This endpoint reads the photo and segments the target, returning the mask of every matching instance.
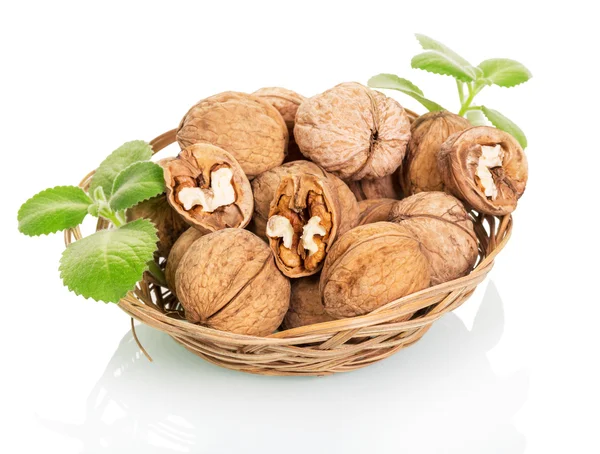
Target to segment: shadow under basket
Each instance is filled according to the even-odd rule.
[[[425,289],[389,303],[366,315],[300,327],[278,332],[266,337],[256,337],[225,332],[190,323],[183,318],[180,304],[168,289],[159,285],[146,272],[143,280],[119,302],[119,307],[133,318],[142,322],[167,334],[190,351],[204,359],[219,366],[250,373],[268,375],[322,375],[350,371],[370,365],[418,341],[438,318],[458,307],[472,295],[477,285],[483,281],[493,266],[495,257],[508,242],[512,229],[512,219],[510,215],[499,217],[470,212],[478,240],[479,256],[477,264],[467,276]],[[150,141],[155,153],[175,142],[175,129]],[[82,237],[79,227],[65,231],[66,245]],[[87,190],[93,171],[79,185]],[[399,322],[394,321],[409,313],[415,313],[410,320]],[[100,219],[97,226],[97,230],[109,227],[108,222]],[[148,355],[140,344],[143,352]]]

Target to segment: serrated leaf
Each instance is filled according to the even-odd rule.
[[[488,119],[495,127],[504,131],[512,135],[519,143],[524,150],[527,146],[527,141],[526,137],[524,133],[516,124],[496,110],[490,109],[484,106],[481,106],[482,111]]]
[[[413,68],[425,70],[437,74],[451,76],[463,82],[472,82],[476,77],[476,71],[471,67],[464,66],[456,61],[438,51],[429,51],[417,55],[411,59],[411,65]]]
[[[507,59],[490,59],[484,61],[478,65],[481,69],[483,73],[483,77],[492,83],[502,87],[512,87],[525,82],[531,78],[532,76],[529,70],[523,65],[515,60]]]
[[[445,110],[442,106],[424,97],[422,92],[418,87],[408,80],[392,74],[380,74],[369,78],[368,85],[373,88],[392,89],[400,91],[414,98],[430,111],[434,111]]]
[[[112,210],[117,211],[123,210],[132,207],[141,202],[164,192],[165,188],[163,170],[161,166],[152,162],[147,161],[132,164],[118,174],[114,182],[112,189],[112,195],[109,202]]]
[[[422,34],[415,34],[415,36],[421,45],[424,50],[429,50],[436,51],[446,56],[451,60],[464,67],[472,67],[472,65],[465,59],[454,51],[443,44],[442,43]]]
[[[155,228],[151,221],[143,219],[139,219],[115,229],[102,230],[69,245],[63,253],[60,262],[60,271],[64,284],[72,291],[79,295],[99,301],[116,303],[135,287],[136,283],[142,279],[143,272],[148,269],[148,263],[153,257],[158,239]]]
[[[130,165],[136,162],[145,161],[149,160],[153,153],[152,149],[148,143],[139,140],[126,143],[111,153],[100,165],[96,171],[92,179],[89,192],[92,193],[98,186],[102,187],[106,196],[110,197],[114,181],[116,177],[119,173]]]
[[[74,186],[60,186],[53,188],[47,189],[35,195],[24,203],[20,208],[18,214],[18,226],[20,231],[27,235],[34,236],[53,233],[74,227],[80,224],[88,213],[88,208],[93,202],[81,188]]]
[[[473,126],[484,126],[488,125],[488,122],[485,117],[481,110],[469,110],[465,115],[466,117]]]

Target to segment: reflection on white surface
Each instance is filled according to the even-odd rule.
[[[318,453],[351,452],[520,453],[524,452],[525,440],[512,424],[514,414],[526,400],[529,379],[523,371],[505,379],[494,375],[486,354],[501,339],[504,323],[502,302],[495,286],[490,282],[471,330],[454,314],[449,314],[434,324],[421,341],[381,362],[358,371],[326,377],[267,377],[250,375],[213,366],[190,353],[166,335],[145,326],[136,327],[139,339],[155,360],[151,364],[139,351],[131,333],[127,333],[88,399],[83,424],[75,425],[55,421],[39,420],[45,427],[81,440],[84,453],[185,452],[229,453],[246,452]]]

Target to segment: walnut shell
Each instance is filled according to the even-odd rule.
[[[394,204],[389,215],[389,220],[395,222],[409,230],[421,241],[428,255],[430,266],[431,284],[435,285],[452,280],[465,275],[471,271],[478,257],[478,246],[477,239],[471,219],[460,201],[451,195],[441,192],[421,192]]]
[[[356,199],[345,183],[333,175],[326,172],[316,164],[305,160],[300,160],[278,166],[256,177],[251,183],[254,196],[254,215],[249,229],[262,238],[268,241],[266,234],[266,225],[269,215],[270,206],[283,177],[289,175],[308,174],[327,179],[336,191],[340,208],[339,223],[337,230],[339,236],[354,227],[358,220],[359,209]]]
[[[186,320],[216,329],[241,334],[260,336],[269,335],[279,327],[288,308],[290,296],[290,281],[282,275],[276,267],[269,247],[260,239],[247,230],[239,229],[225,229],[204,236],[193,242],[177,268],[175,279],[177,295],[185,311]]]
[[[408,117],[401,105],[391,98],[357,83],[343,83],[302,103],[297,112],[294,136],[303,154],[326,170],[345,180],[377,179],[393,173],[400,165],[405,155],[407,143],[410,137],[410,125]]]
[[[414,292],[427,288],[430,284],[429,264],[421,244],[410,231],[399,225],[388,222],[379,222],[354,228],[338,239],[329,252],[321,275],[320,290],[326,312],[336,318],[352,317],[368,313],[390,302]]]
[[[178,156],[166,164],[164,174],[168,200],[171,205],[189,224],[206,233],[230,227],[234,228],[246,226],[250,221],[253,210],[253,198],[250,184],[240,166],[230,153],[210,144],[199,143],[182,150]],[[235,202],[219,207],[212,212],[204,211],[202,205],[193,206],[189,211],[185,209],[179,198],[179,194],[182,189],[196,187],[207,189],[211,184],[212,172],[225,167],[230,169],[233,174],[231,182],[235,192]]]
[[[291,90],[279,87],[265,87],[254,92],[253,95],[262,98],[274,106],[279,112],[283,118],[287,126],[289,139],[287,153],[285,160],[287,162],[304,159],[294,139],[293,132],[295,121],[296,112],[301,103],[307,98]]]
[[[379,199],[372,199],[360,201],[359,204],[360,213],[358,225],[362,225],[385,221],[389,221],[390,212],[397,201],[394,199],[383,198]]]
[[[444,185],[438,169],[438,156],[442,143],[451,135],[469,128],[471,124],[464,118],[447,111],[430,112],[417,118],[411,126],[411,138],[408,145],[405,161],[401,170],[401,182],[403,190],[406,196],[425,191],[444,191]]]
[[[389,198],[398,200],[402,198],[403,194],[400,186],[398,172],[376,179],[371,180],[365,179],[357,181],[348,181],[347,184],[355,196],[358,201],[373,199]]]
[[[469,206],[482,213],[501,216],[510,213],[515,210],[518,200],[525,191],[528,174],[527,158],[518,142],[509,134],[496,128],[480,125],[452,135],[443,143],[438,159],[438,168],[448,191],[465,202]],[[479,160],[482,154],[482,146],[494,146],[499,144],[503,151],[502,166],[490,169],[498,194],[495,199],[486,196],[482,186],[476,174]]]
[[[286,154],[288,139],[287,127],[284,120],[275,107],[265,100],[249,94],[234,92],[224,92],[202,100],[192,107],[182,119],[177,132],[177,140],[182,148],[198,143],[210,143],[226,150],[236,158],[243,170],[250,179],[259,174],[282,163]]]
[[[283,329],[290,329],[308,325],[330,321],[335,319],[327,314],[321,300],[321,295],[319,289],[320,275],[314,275],[293,280],[291,284],[291,293],[290,306],[283,322]]]
[[[180,236],[173,246],[168,257],[165,269],[165,276],[167,284],[173,293],[175,293],[176,286],[175,277],[177,269],[181,260],[190,247],[196,240],[204,235],[204,233],[197,229],[188,226],[187,230]]]

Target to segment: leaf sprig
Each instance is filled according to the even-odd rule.
[[[436,74],[450,76],[455,79],[460,103],[459,115],[464,116],[474,125],[487,124],[487,120],[494,126],[511,134],[517,139],[524,149],[527,145],[527,139],[522,130],[508,118],[499,112],[483,105],[473,105],[474,99],[486,86],[493,85],[510,88],[526,82],[532,77],[530,71],[523,65],[515,60],[499,58],[485,60],[476,66],[471,65],[467,60],[443,44],[431,38],[421,34],[416,34],[416,38],[425,51],[412,58],[411,67],[423,70]],[[414,84],[406,79],[390,74],[380,74],[369,79],[368,84],[371,88],[393,89],[404,93],[414,98],[430,111],[445,110],[442,106],[426,98],[421,90]]]
[[[88,193],[76,186],[59,186],[41,191],[23,204],[18,213],[19,230],[26,235],[35,236],[49,234],[79,226],[88,214],[106,219],[112,223],[111,228],[97,232],[69,245],[63,253],[60,262],[60,270],[63,283],[76,294],[99,301],[117,302],[131,290],[153,263],[153,255],[157,248],[157,231],[152,222],[142,219],[126,223],[126,210],[165,191],[163,168],[149,160],[153,153],[149,144],[140,140],[126,143],[110,154],[99,166],[92,179]],[[158,267],[153,267],[153,272],[159,272]]]

